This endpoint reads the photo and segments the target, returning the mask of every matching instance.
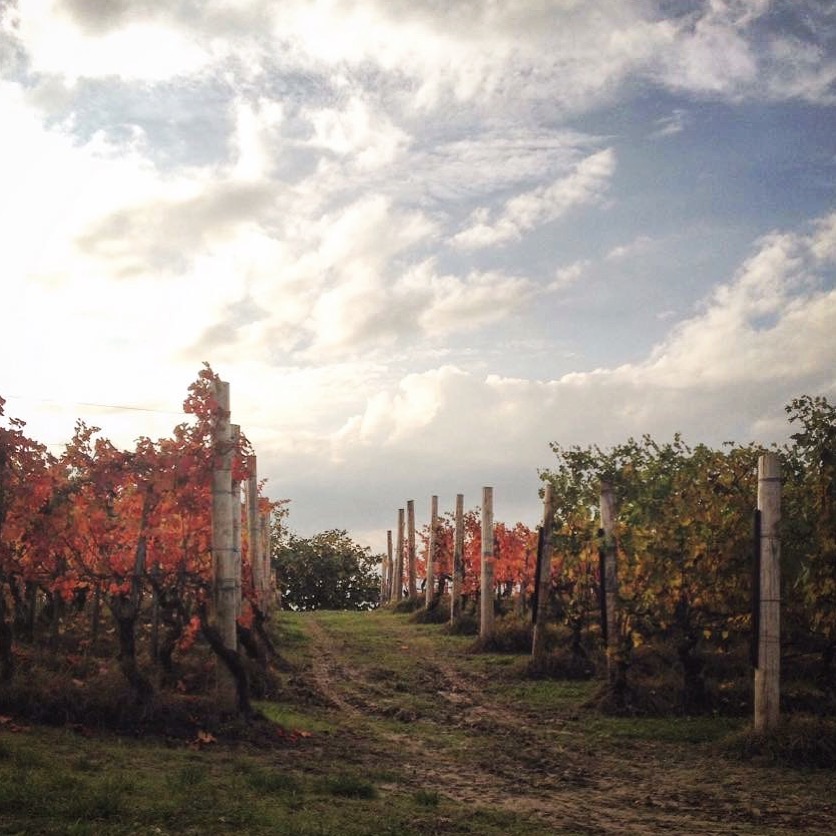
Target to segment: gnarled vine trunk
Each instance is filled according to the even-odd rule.
[[[226,667],[231,675],[235,685],[238,711],[245,716],[251,716],[253,712],[250,697],[249,681],[245,667],[238,651],[227,647],[219,630],[210,623],[207,608],[205,602],[199,606],[199,614],[202,632],[212,650]]]
[[[112,597],[109,604],[117,626],[117,634],[119,645],[119,654],[118,658],[121,672],[125,677],[131,689],[133,697],[138,704],[145,705],[149,702],[153,693],[153,689],[149,680],[141,671],[138,665],[136,657],[136,623],[139,610],[129,598],[121,597]]]
[[[0,584],[0,682],[7,683],[11,681],[13,677],[15,667],[12,646],[12,629],[7,620],[6,613],[7,608],[6,603],[4,584]]]

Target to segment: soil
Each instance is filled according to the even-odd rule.
[[[595,733],[596,716],[582,707],[582,700],[532,704],[512,696],[465,651],[447,648],[444,660],[426,630],[385,612],[369,617],[381,634],[348,630],[341,619],[310,613],[300,619],[310,643],[304,647],[305,666],[290,682],[294,699],[319,709],[336,728],[286,752],[297,768],[314,771],[342,762],[370,775],[392,775],[395,780],[376,782],[382,794],[423,791],[475,808],[495,807],[517,812],[542,824],[542,833],[626,834],[768,834],[789,833],[832,834],[836,831],[836,775],[832,770],[802,771],[737,761],[725,756],[714,743],[672,742]]]

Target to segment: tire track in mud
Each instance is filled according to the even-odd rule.
[[[827,810],[809,810],[802,792],[776,797],[768,778],[754,768],[725,762],[721,766],[707,754],[664,762],[665,748],[646,741],[626,741],[620,751],[592,751],[574,722],[554,717],[544,725],[533,711],[513,708],[489,698],[473,675],[461,674],[454,665],[427,664],[415,647],[415,665],[422,665],[421,690],[443,703],[443,723],[468,736],[466,752],[451,751],[442,734],[428,739],[411,729],[407,711],[402,718],[391,709],[399,694],[386,689],[385,679],[369,678],[369,671],[356,667],[339,653],[339,644],[313,614],[305,626],[311,641],[308,674],[311,686],[330,709],[338,713],[352,762],[371,771],[387,768],[410,779],[409,789],[398,783],[382,785],[383,792],[434,791],[452,801],[475,807],[496,807],[543,822],[543,833],[569,831],[587,834],[685,834],[786,833],[831,834],[836,805]],[[379,721],[385,718],[403,719],[404,731],[394,731]]]

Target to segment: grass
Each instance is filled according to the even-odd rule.
[[[334,730],[334,724],[311,714],[299,711],[297,707],[285,703],[262,701],[256,701],[253,706],[269,720],[287,730],[293,732],[326,733]]]
[[[442,825],[451,829],[437,832],[435,819],[426,819],[427,813],[444,806],[437,791],[390,795],[382,803],[377,786],[365,776],[342,769],[316,779],[301,769],[283,767],[277,753],[210,751],[197,752],[117,739],[86,741],[69,732],[51,729],[34,729],[28,733],[0,738],[0,833],[69,833],[84,834],[173,833],[335,834],[477,833],[542,833],[528,824],[515,831],[509,816],[448,810]],[[78,746],[91,749],[79,754]]]
[[[608,718],[586,707],[601,682],[526,677],[527,653],[475,653],[473,636],[450,634],[445,625],[415,622],[411,614],[379,611],[370,613],[282,613],[277,624],[278,647],[294,669],[283,676],[280,699],[256,704],[267,719],[298,735],[266,740],[206,742],[199,748],[160,737],[135,740],[100,732],[87,737],[67,729],[38,727],[15,732],[0,723],[0,833],[171,834],[237,833],[360,836],[364,834],[469,834],[535,836],[609,832],[718,832],[764,834],[828,833],[836,812],[836,772],[822,770],[813,782],[796,765],[829,756],[833,727],[800,722],[767,739],[752,738],[744,718]],[[333,690],[330,700],[315,699],[325,686]]]
[[[813,717],[792,717],[782,721],[776,729],[768,732],[756,732],[747,726],[739,729],[723,741],[725,751],[740,758],[758,761],[765,764],[812,768],[836,769],[836,720]]]
[[[745,723],[738,718],[687,717],[651,718],[644,717],[624,718],[591,716],[584,719],[584,734],[595,741],[609,740],[613,741],[624,740],[651,741],[666,743],[689,745],[698,745],[716,742],[739,730]]]

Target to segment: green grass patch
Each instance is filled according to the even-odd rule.
[[[301,731],[314,733],[327,733],[333,731],[335,727],[333,723],[300,711],[296,708],[282,703],[263,701],[259,701],[253,705],[270,721],[289,731]]]
[[[435,808],[439,806],[440,800],[440,794],[436,791],[422,789],[415,792],[413,796],[416,804],[424,807]]]
[[[346,798],[371,799],[376,798],[378,794],[376,787],[369,781],[352,774],[337,774],[324,780],[323,785],[324,791],[331,795]]]
[[[595,681],[537,679],[539,680],[523,680],[503,684],[502,692],[511,701],[524,702],[528,707],[540,709],[576,710],[592,697],[599,685]]]
[[[591,738],[601,740],[631,740],[652,741],[677,744],[704,744],[718,741],[740,728],[742,721],[736,718],[696,717],[649,718],[645,717],[633,718],[599,717],[590,715],[583,719],[583,732]]]

